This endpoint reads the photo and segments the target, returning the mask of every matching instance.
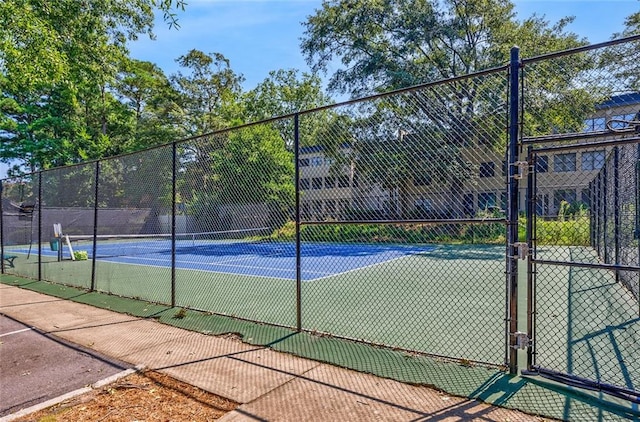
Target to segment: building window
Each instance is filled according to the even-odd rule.
[[[568,204],[572,204],[576,202],[576,191],[572,189],[570,190],[558,190],[554,191],[554,209],[559,210],[561,202],[567,202]]]
[[[325,188],[335,188],[336,184],[336,178],[331,176],[327,176],[329,177],[325,177],[324,184],[325,184]]]
[[[599,151],[583,152],[582,155],[582,170],[588,171],[593,170],[597,170],[603,167],[605,159],[605,150],[597,150]]]
[[[308,203],[302,203],[301,206],[301,217],[305,218],[309,218],[311,213],[310,212],[310,204]]]
[[[481,210],[487,210],[495,207],[496,205],[496,194],[494,193],[479,193],[478,196],[478,208]]]
[[[322,214],[322,201],[318,200],[312,202],[312,210],[314,215],[318,215]]]
[[[312,184],[311,188],[315,190],[322,189],[323,183],[323,178],[321,177],[315,177],[313,178],[312,179]]]
[[[323,165],[324,163],[324,158],[320,156],[315,156],[310,158],[310,165],[313,167],[318,167]]]
[[[605,119],[604,117],[601,117],[597,118],[593,118],[585,120],[585,123],[584,132],[588,132],[601,131],[605,130]]]
[[[349,187],[349,177],[345,175],[343,176],[338,177],[337,183],[339,188],[342,188]]]
[[[536,201],[536,215],[541,216],[547,216],[549,211],[548,207],[548,203],[549,195],[544,194],[546,195],[538,195]]]
[[[301,167],[305,167],[309,166],[309,158],[302,158],[300,159],[299,160],[299,166]]]
[[[495,175],[495,164],[492,162],[486,162],[480,164],[480,169],[479,176],[482,177],[494,177]]]
[[[548,172],[548,156],[544,155],[542,156],[537,156],[536,159],[536,172],[539,173],[543,173]]]
[[[350,206],[349,201],[348,199],[340,199],[338,203],[338,210],[339,214],[343,215],[347,213],[349,209]]]
[[[309,179],[305,178],[301,179],[300,180],[300,189],[303,190],[308,190],[310,187],[310,183]]]
[[[576,153],[568,153],[566,154],[558,154],[554,156],[554,172],[571,172],[576,170]]]
[[[635,114],[624,114],[622,115],[616,115],[612,116],[612,120],[616,120],[611,122],[610,123],[610,127],[613,129],[623,129],[629,126],[628,124],[623,121],[630,121],[635,119]]]

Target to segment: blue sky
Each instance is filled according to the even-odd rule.
[[[156,41],[142,39],[130,46],[132,57],[157,63],[168,75],[178,70],[174,59],[194,48],[208,53],[219,52],[229,59],[233,70],[245,77],[244,89],[251,89],[265,78],[271,70],[295,68],[308,71],[299,46],[304,30],[302,22],[317,9],[321,8],[322,0],[186,0],[188,4],[185,11],[178,14],[180,30],[170,29],[160,18],[156,24]],[[640,9],[640,1],[633,0],[514,0],[519,20],[535,14],[544,15],[552,24],[564,16],[576,16],[569,29],[593,43],[609,40],[612,34],[622,30],[624,18]]]

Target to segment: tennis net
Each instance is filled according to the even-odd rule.
[[[87,251],[89,258],[93,257],[95,238],[95,258],[103,258],[147,255],[151,254],[162,255],[171,255],[173,248],[173,234],[105,234],[101,235],[67,235],[74,251]],[[221,247],[245,248],[252,244],[270,242],[271,229],[267,227],[194,233],[179,233],[175,235],[175,249],[177,254],[203,254]]]

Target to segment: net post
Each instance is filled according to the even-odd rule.
[[[518,170],[516,164],[518,160],[519,110],[519,78],[520,68],[519,47],[513,46],[510,52],[509,81],[509,126],[508,133],[509,139],[508,162],[508,171],[507,238],[507,277],[509,297],[508,334],[508,365],[510,374],[516,374],[518,370],[517,354],[518,348],[515,334],[518,330],[518,252],[516,244],[518,240],[518,181],[516,177]]]
[[[299,151],[300,147],[299,142],[299,113],[294,114],[294,152],[295,184],[295,238],[296,260],[296,329],[301,332],[302,328],[301,293],[301,248],[300,227],[301,223],[300,206],[300,179],[299,156]]]
[[[100,165],[101,161],[96,161],[94,179],[94,210],[93,231],[92,254],[92,261],[91,284],[91,291],[95,291],[96,287],[96,267],[97,245],[98,221],[99,188],[100,169]]]
[[[177,144],[174,140],[172,143],[172,192],[171,231],[171,307],[176,307],[176,195],[177,171],[176,167],[177,155]]]

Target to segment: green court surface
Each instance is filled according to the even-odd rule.
[[[537,365],[559,372],[568,373],[592,380],[636,390],[640,390],[640,310],[637,299],[617,279],[614,271],[594,268],[548,265],[537,265],[537,349]],[[573,262],[596,263],[597,257],[592,249],[583,247],[565,247],[560,251],[556,248],[548,248],[540,254],[542,259],[563,256]]]
[[[429,252],[412,254],[301,283],[301,312],[303,329],[443,356],[500,365],[505,362],[505,298],[504,247],[481,245],[448,245],[431,247]],[[188,308],[290,327],[297,326],[296,280],[177,268],[175,284],[175,305]],[[163,304],[171,304],[171,272],[169,268],[144,265],[135,265],[97,260],[95,271],[96,275],[95,290]],[[83,288],[91,288],[92,261],[58,261],[51,257],[43,257],[42,279]],[[37,279],[37,259],[32,256],[29,260],[18,258],[12,273]],[[334,257],[326,255],[321,263],[330,269],[333,264]]]

